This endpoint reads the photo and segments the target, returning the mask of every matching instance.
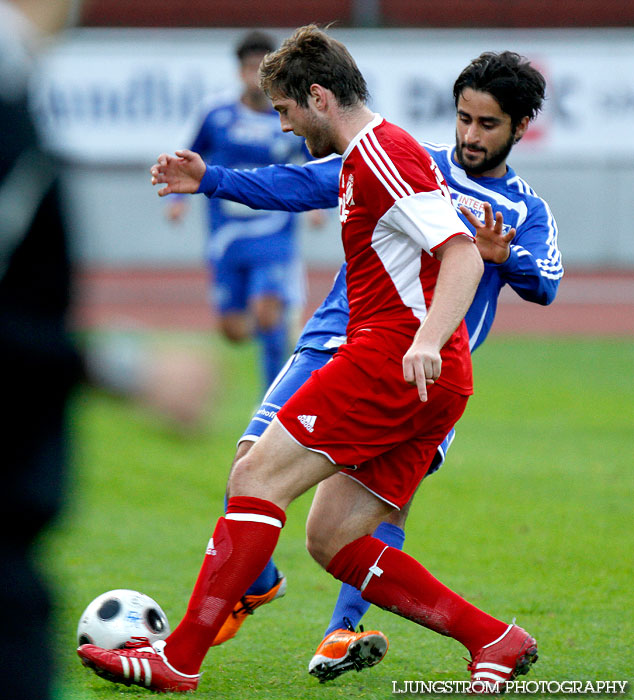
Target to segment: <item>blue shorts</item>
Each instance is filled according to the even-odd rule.
[[[218,265],[212,266],[213,276],[213,287],[210,293],[213,302],[221,313],[236,311],[245,311],[252,299],[264,296],[272,296],[281,300],[285,306],[290,308],[303,305],[305,294],[304,273],[301,261],[294,260],[254,265],[245,265],[232,262],[227,256],[221,260]]]
[[[309,377],[313,371],[321,368],[328,362],[334,353],[322,351],[312,348],[305,348],[291,356],[267,391],[260,406],[254,415],[238,442],[247,441],[256,442],[276,415],[278,411],[286,402],[304,383]],[[454,427],[439,446],[426,476],[435,472],[441,467],[445,460],[447,452],[455,436],[455,430]]]
[[[239,441],[257,441],[283,404],[304,384],[314,370],[321,368],[331,359],[333,352],[326,352],[311,348],[305,348],[291,356],[268,389],[259,408],[254,415]]]

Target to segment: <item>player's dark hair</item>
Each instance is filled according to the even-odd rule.
[[[456,108],[461,94],[466,88],[489,93],[495,98],[503,112],[510,115],[513,129],[517,126],[524,116],[528,116],[531,120],[535,118],[540,110],[545,96],[546,82],[542,74],[530,64],[528,60],[514,52],[506,51],[500,53],[486,52],[473,60],[460,74],[454,84],[453,92]]]
[[[273,37],[268,33],[256,30],[245,35],[236,47],[236,55],[239,61],[243,61],[245,57],[251,54],[266,54],[274,51],[277,45]]]
[[[318,84],[332,92],[340,106],[345,107],[367,102],[369,95],[366,83],[353,58],[343,44],[329,36],[315,25],[307,25],[296,30],[293,35],[285,40],[277,51],[266,56],[260,67],[260,83],[263,90],[270,96],[275,93],[294,100],[299,106],[307,107],[311,84]]]

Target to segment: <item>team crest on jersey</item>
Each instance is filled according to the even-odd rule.
[[[343,197],[340,200],[340,219],[341,223],[346,223],[351,207],[355,204],[353,196],[354,180],[354,175],[350,174],[345,185]]]

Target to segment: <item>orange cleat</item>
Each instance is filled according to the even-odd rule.
[[[382,660],[387,652],[389,643],[385,635],[379,631],[363,631],[362,626],[359,631],[339,629],[332,632],[321,642],[309,664],[308,671],[322,682],[331,680],[348,671],[353,670],[359,671],[377,664]]]
[[[248,615],[252,615],[257,608],[276,599],[285,596],[287,584],[286,577],[280,572],[277,582],[270,590],[265,593],[257,595],[246,595],[241,598],[223,624],[213,641],[212,646],[219,645],[227,641],[235,636]]]

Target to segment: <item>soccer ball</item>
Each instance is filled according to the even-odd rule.
[[[146,637],[152,642],[166,638],[170,632],[168,620],[163,610],[153,599],[143,593],[126,589],[116,589],[101,594],[89,604],[81,616],[77,631],[78,645],[90,644],[109,649],[122,648],[134,637]]]

